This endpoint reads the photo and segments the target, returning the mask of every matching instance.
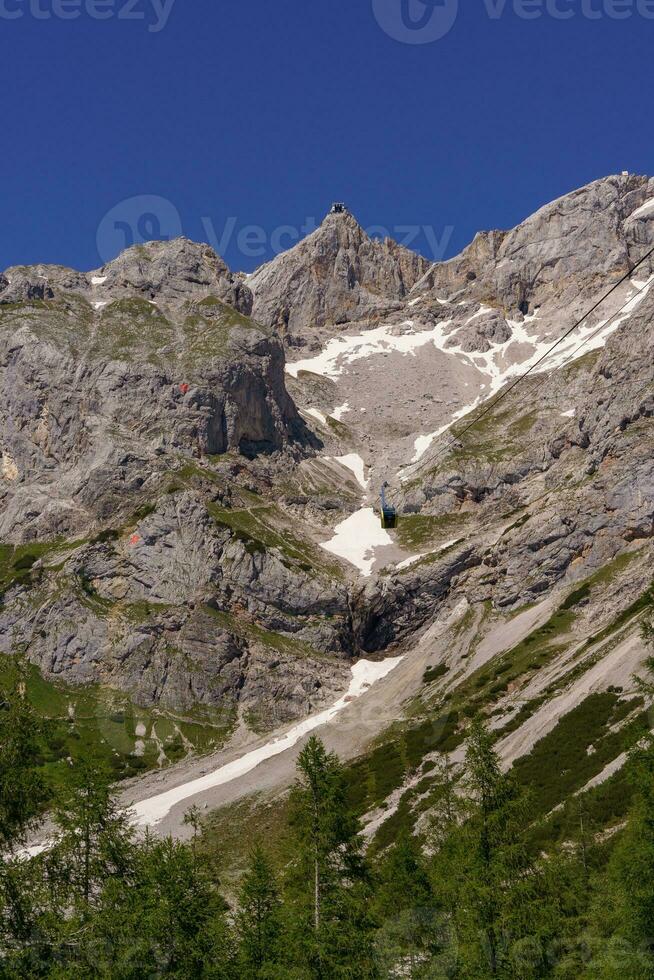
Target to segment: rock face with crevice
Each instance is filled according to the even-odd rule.
[[[223,262],[208,249],[182,240],[132,248],[95,276],[59,269],[6,271],[7,291],[14,300],[0,301],[0,418],[4,479],[0,487],[0,539],[10,542],[82,533],[160,483],[173,461],[237,452],[250,456],[294,447],[301,453],[315,443],[285,390],[283,350],[278,340],[223,300],[238,288]]]
[[[317,562],[317,550],[289,540],[289,522],[259,492],[319,446],[285,389],[283,347],[276,336],[247,317],[252,302],[248,289],[209,248],[183,240],[133,247],[97,272],[85,274],[57,267],[8,269],[0,281],[0,592],[0,647],[5,654],[22,649],[47,677],[72,684],[100,683],[128,692],[138,703],[190,709],[194,703],[250,708],[265,720],[297,717],[330,696],[351,645],[347,594],[334,570]],[[267,701],[262,687],[267,664],[274,682]],[[237,522],[230,521],[232,505],[240,513]]]

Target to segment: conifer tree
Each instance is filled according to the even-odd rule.
[[[327,752],[323,743],[313,735],[298,756],[298,776],[292,795],[292,810],[291,821],[300,845],[299,857],[304,879],[311,882],[310,902],[312,926],[315,932],[319,931],[324,912],[328,913],[332,899],[344,883],[360,879],[364,873],[364,865],[361,855],[358,820],[349,812],[346,804],[345,785],[341,762],[335,754]]]
[[[43,728],[38,720],[26,694],[25,664],[18,662],[13,682],[7,689],[0,688],[0,854],[23,842],[26,834],[43,808],[49,794],[39,771],[40,754],[40,741],[43,735]]]
[[[451,763],[449,757],[446,755],[437,760],[431,778],[432,783],[430,791],[432,802],[429,813],[427,832],[427,842],[432,850],[438,851],[445,840],[464,818],[467,812],[466,802],[459,792],[458,787],[460,774],[455,765]]]
[[[209,980],[234,980],[238,975],[235,969],[233,939],[226,915],[227,907],[217,885],[190,845],[170,838],[158,839],[149,837],[136,845],[129,874],[123,873],[106,881],[87,920],[84,932],[85,942],[77,958],[79,977],[95,976],[112,980],[136,980],[143,977],[205,978]],[[77,976],[69,966],[70,976]]]
[[[635,980],[654,977],[654,738],[650,737],[632,752],[630,763],[631,777],[635,787],[635,796],[626,827],[612,853],[603,887],[596,897],[594,911],[593,957],[585,975],[589,978],[628,978]]]
[[[556,916],[546,874],[530,857],[526,846],[525,833],[529,825],[528,805],[511,776],[502,773],[491,735],[480,720],[472,724],[467,748],[465,785],[468,795],[467,814],[461,825],[453,827],[434,859],[434,886],[443,907],[450,910],[457,963],[456,976],[480,978],[509,977],[538,977],[547,975],[547,949],[556,928]]]
[[[427,864],[418,839],[405,831],[382,858],[377,870],[374,907],[378,923],[377,949],[381,966],[385,975],[408,973],[412,977],[420,977],[422,968],[431,959],[439,911],[432,891]]]
[[[238,903],[237,928],[239,943],[239,972],[243,978],[255,978],[261,976],[265,966],[278,963],[281,925],[281,906],[278,888],[273,870],[265,851],[258,844],[251,853],[248,869],[241,884]]]
[[[36,716],[26,693],[27,665],[19,660],[14,668],[13,679],[0,690],[0,975],[30,975],[34,958],[31,952],[37,945],[41,876],[35,867],[22,859],[17,849],[24,845],[30,830],[36,822],[50,795],[40,773],[41,752],[40,745],[45,731]]]
[[[55,807],[56,842],[47,859],[50,878],[61,886],[63,903],[67,906],[72,904],[82,916],[87,915],[101,893],[104,883],[111,878],[128,878],[133,864],[134,835],[126,815],[118,806],[115,800],[108,772],[87,761],[79,761],[74,768],[71,788],[63,792]]]
[[[359,822],[347,806],[345,776],[337,755],[328,752],[319,738],[312,736],[299,755],[297,764],[298,776],[291,795],[291,826],[295,835],[297,853],[286,882],[286,928],[293,954],[293,965],[314,978],[371,977],[375,975],[373,944],[373,923],[369,908],[370,886],[367,866],[362,854]]]

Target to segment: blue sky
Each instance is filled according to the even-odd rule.
[[[0,69],[4,91],[0,161],[2,225],[0,267],[45,260],[89,270],[130,240],[179,233],[220,246],[232,268],[251,269],[322,217],[333,200],[344,200],[364,226],[381,226],[428,255],[456,253],[481,229],[511,227],[548,200],[616,170],[653,173],[654,132],[649,124],[654,26],[653,0],[458,0],[383,0],[0,0]],[[447,14],[457,15],[444,37],[415,44],[421,17],[429,30],[445,28]]]

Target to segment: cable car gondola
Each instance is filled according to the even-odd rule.
[[[386,500],[385,491],[389,485],[386,481],[382,486],[381,491],[381,524],[384,529],[395,528],[397,525],[397,512],[395,507]]]

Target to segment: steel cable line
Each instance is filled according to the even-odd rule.
[[[502,401],[557,349],[564,340],[569,336],[614,292],[625,282],[630,279],[633,274],[654,252],[654,246],[592,306],[587,312],[559,337],[555,343],[543,354],[524,372],[510,384],[493,402],[488,405],[454,437],[445,445],[441,447],[438,453],[429,459],[430,464],[437,462],[450,448],[458,443],[465,434],[494,409]],[[582,342],[571,354],[561,367],[566,366],[574,354],[589,342],[609,322],[617,317],[635,298],[647,288],[646,283],[616,311]]]

